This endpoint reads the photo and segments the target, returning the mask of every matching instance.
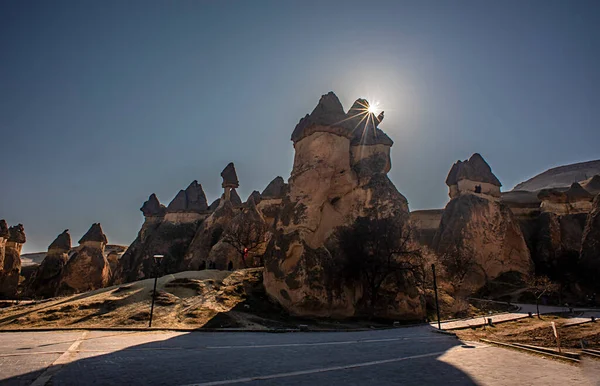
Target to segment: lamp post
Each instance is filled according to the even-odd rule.
[[[154,258],[155,266],[155,275],[154,286],[152,294],[152,299],[150,315],[149,322],[149,329],[152,325],[153,312],[155,300],[158,275],[158,269],[159,261],[165,256],[163,255],[154,255],[153,258]]]
[[[435,263],[431,265],[433,277],[433,283],[435,295],[436,308],[438,325],[438,329],[441,330],[440,312],[439,307],[438,297],[437,284],[435,268]]]

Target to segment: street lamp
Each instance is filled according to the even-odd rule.
[[[165,256],[156,254],[152,257],[154,258],[155,266],[155,274],[154,287],[152,295],[152,299],[150,315],[149,324],[149,329],[152,325],[152,322],[153,312],[156,294],[157,281],[158,277],[158,271],[159,261]]]
[[[436,277],[435,264],[431,264],[432,271],[433,277],[433,283],[435,295],[436,309],[437,315],[438,329],[441,330],[440,312],[439,308],[438,295],[437,282]]]

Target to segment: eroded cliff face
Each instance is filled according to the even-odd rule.
[[[583,234],[580,256],[579,269],[585,281],[591,286],[600,291],[600,194],[595,197],[593,203],[593,207],[587,218]]]
[[[288,190],[282,199],[282,209],[274,225],[273,235],[264,254],[265,262],[264,284],[268,294],[293,314],[311,316],[346,317],[360,314],[363,292],[359,284],[334,289],[326,284],[331,278],[327,277],[326,262],[335,258],[340,247],[334,233],[342,227],[351,226],[358,217],[396,217],[408,220],[408,205],[406,199],[397,190],[386,174],[390,167],[389,151],[392,141],[378,128],[376,118],[369,116],[362,125],[354,119],[358,106],[365,106],[366,101],[358,100],[347,115],[333,93],[323,96],[313,113],[302,119],[292,134],[295,150],[294,166],[288,184]],[[416,289],[409,291],[392,286],[393,300],[388,296],[382,297],[382,302],[390,303],[378,308],[385,314],[378,316],[408,319],[421,318],[425,312],[422,298]]]
[[[434,238],[433,246],[437,253],[441,256],[457,247],[461,249],[462,255],[473,258],[474,268],[467,276],[466,282],[476,289],[505,272],[514,271],[526,275],[533,273],[533,265],[528,248],[518,223],[508,207],[494,199],[489,199],[481,195],[465,194],[451,200],[445,208],[438,230]]]

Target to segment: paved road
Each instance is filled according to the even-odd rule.
[[[453,330],[474,327],[480,327],[487,323],[487,318],[491,317],[494,322],[500,322],[516,320],[528,317],[530,311],[533,315],[537,315],[537,310],[535,304],[513,304],[520,308],[518,311],[487,316],[481,316],[473,318],[449,321],[440,323],[443,330]],[[568,312],[570,308],[558,306],[547,306],[539,305],[540,314],[544,314]],[[600,310],[595,310],[588,308],[574,308],[574,312],[592,310],[590,315],[600,312]],[[437,328],[437,322],[434,322],[430,325]]]
[[[479,343],[464,343],[451,336],[436,333],[428,326],[387,330],[337,333],[214,333],[134,332],[50,332],[0,333],[0,384],[15,385],[76,385],[187,385],[191,384],[210,385],[244,384],[277,385],[420,385],[427,384],[448,385],[499,385],[514,384],[543,385],[592,385],[600,372],[600,368],[574,366]]]

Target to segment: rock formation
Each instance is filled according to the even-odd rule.
[[[243,210],[243,205],[241,199],[235,190],[239,185],[237,174],[233,163],[229,163],[221,173],[222,180],[222,185],[224,192],[218,202],[218,206],[210,216],[205,219],[198,229],[186,253],[181,266],[184,269],[196,270],[204,268],[227,269],[230,261],[235,261],[239,260],[236,251],[231,248],[231,246],[223,243],[223,237],[227,228],[232,221],[239,213],[239,209]],[[234,263],[234,267],[238,268],[240,264]]]
[[[185,191],[180,191],[167,208],[164,217],[162,207],[155,195],[151,195],[141,209],[146,218],[137,238],[120,258],[113,256],[109,262],[114,268],[113,283],[122,283],[152,276],[157,268],[163,273],[172,273],[191,269],[196,270],[208,267],[210,263],[215,263],[208,258],[212,248],[219,242],[223,232],[227,225],[243,205],[241,200],[235,189],[239,186],[238,178],[232,162],[222,171],[224,195],[209,206],[201,185],[194,180]],[[160,267],[156,267],[153,257],[157,253],[165,256],[160,263]]]
[[[229,192],[229,200],[234,207],[239,207],[242,205],[242,201],[235,189],[231,189]]]
[[[46,256],[36,271],[29,286],[29,291],[37,297],[53,297],[56,293],[58,287],[63,273],[64,268],[69,259],[69,252],[71,248],[71,237],[68,230],[64,230],[50,245]]]
[[[594,175],[594,176],[582,182],[581,185],[584,189],[590,193],[595,196],[595,195],[600,194],[600,175]]]
[[[161,218],[165,216],[167,210],[165,206],[161,204],[154,193],[149,196],[149,198],[143,205],[140,209],[146,218],[150,217],[154,217]],[[185,191],[184,194],[185,196]]]
[[[477,194],[488,195],[494,197],[500,197],[500,191],[501,183],[492,172],[490,167],[480,154],[475,153],[467,161],[457,161],[452,167],[447,177],[446,182],[449,188],[449,195],[451,199],[455,198],[462,194]]]
[[[8,233],[5,244],[3,264],[0,273],[0,298],[15,298],[17,294],[21,269],[21,261],[20,256],[23,244],[26,242],[26,238],[23,225],[19,224],[8,228]],[[6,224],[3,220],[3,224],[0,224],[0,234],[6,235]]]
[[[179,271],[181,261],[196,232],[198,226],[209,214],[209,210],[203,190],[197,181],[193,181],[186,190],[181,190],[169,205],[165,213],[163,207],[153,193],[140,209],[144,215],[144,222],[135,240],[120,258],[112,257],[109,263],[113,268],[111,272],[111,282],[116,283],[128,282],[152,276],[156,269],[153,257],[156,253],[166,256],[161,263],[164,273],[171,273]]]
[[[213,261],[208,258],[212,248],[222,239],[225,230],[228,225],[235,216],[236,212],[230,200],[221,199],[218,207],[200,226],[189,246],[182,264],[182,270],[197,270],[203,268],[213,268]],[[215,269],[226,269],[226,266],[221,265]]]
[[[600,194],[595,197],[593,204],[593,208],[587,218],[583,234],[579,263],[579,267],[581,274],[588,284],[600,292]]]
[[[252,192],[246,201],[247,204],[250,200],[254,201],[255,204],[259,204],[262,199],[260,192],[259,192],[255,190],[255,191]]]
[[[8,239],[9,235],[8,226],[5,220],[1,218],[0,223],[0,276],[1,278],[4,267],[5,251],[6,243]]]
[[[189,223],[201,220],[208,214],[208,206],[205,194],[200,184],[195,179],[186,189],[180,191],[167,207],[167,213],[164,220],[173,223]]]
[[[557,189],[545,189],[539,192],[538,197],[541,201],[540,209],[544,212],[548,212],[563,215],[568,214],[589,213],[592,207],[592,201],[594,196],[586,190],[578,183],[574,182],[568,190],[564,191]]]
[[[300,315],[346,317],[360,314],[363,293],[359,285],[348,286],[335,290],[324,286],[327,276],[324,266],[327,260],[336,256],[330,253],[338,247],[335,236],[336,230],[352,225],[358,217],[379,218],[396,217],[408,220],[408,205],[406,199],[396,189],[386,174],[390,166],[389,152],[392,142],[383,132],[377,129],[378,118],[367,112],[368,104],[363,100],[357,100],[347,115],[334,93],[323,96],[312,113],[302,118],[292,134],[295,151],[294,165],[286,192],[282,199],[282,208],[274,224],[274,234],[265,253],[265,265],[264,282],[267,293],[292,313]],[[421,318],[424,314],[424,304],[420,294],[395,290],[396,297],[390,306],[384,299],[385,307],[377,307],[378,316],[407,319]],[[264,194],[261,205],[267,201],[268,194]]]
[[[490,280],[505,272],[514,271],[525,274],[532,272],[533,266],[528,248],[520,228],[509,208],[498,200],[500,183],[492,173],[490,168],[479,154],[475,154],[467,161],[454,163],[446,182],[450,189],[450,196],[454,197],[447,205],[443,213],[440,224],[433,241],[433,247],[440,256],[450,252],[455,248],[459,249],[462,256],[468,256],[472,261],[474,268],[465,281],[474,288],[480,287]],[[477,192],[470,188],[480,183],[481,190]]]
[[[259,202],[255,201],[259,210],[260,210],[266,223],[270,226],[274,224],[281,210],[283,197],[287,194],[288,186],[284,181],[282,177],[278,176],[270,182],[260,195],[261,200]]]
[[[235,196],[233,204],[236,206],[238,199],[241,205],[241,200],[235,191],[235,189],[239,187],[239,183],[235,167],[233,163],[229,163],[221,173],[221,176],[223,180],[222,184],[222,188],[224,188],[224,196],[223,196],[226,200],[230,200],[230,196],[232,189]]]
[[[104,250],[107,243],[107,239],[99,223],[95,223],[90,228],[86,234],[78,241],[80,245],[77,250],[70,258],[64,267],[57,293],[61,295],[71,294],[81,292],[102,288],[108,285],[110,276],[109,264],[104,254]]]

